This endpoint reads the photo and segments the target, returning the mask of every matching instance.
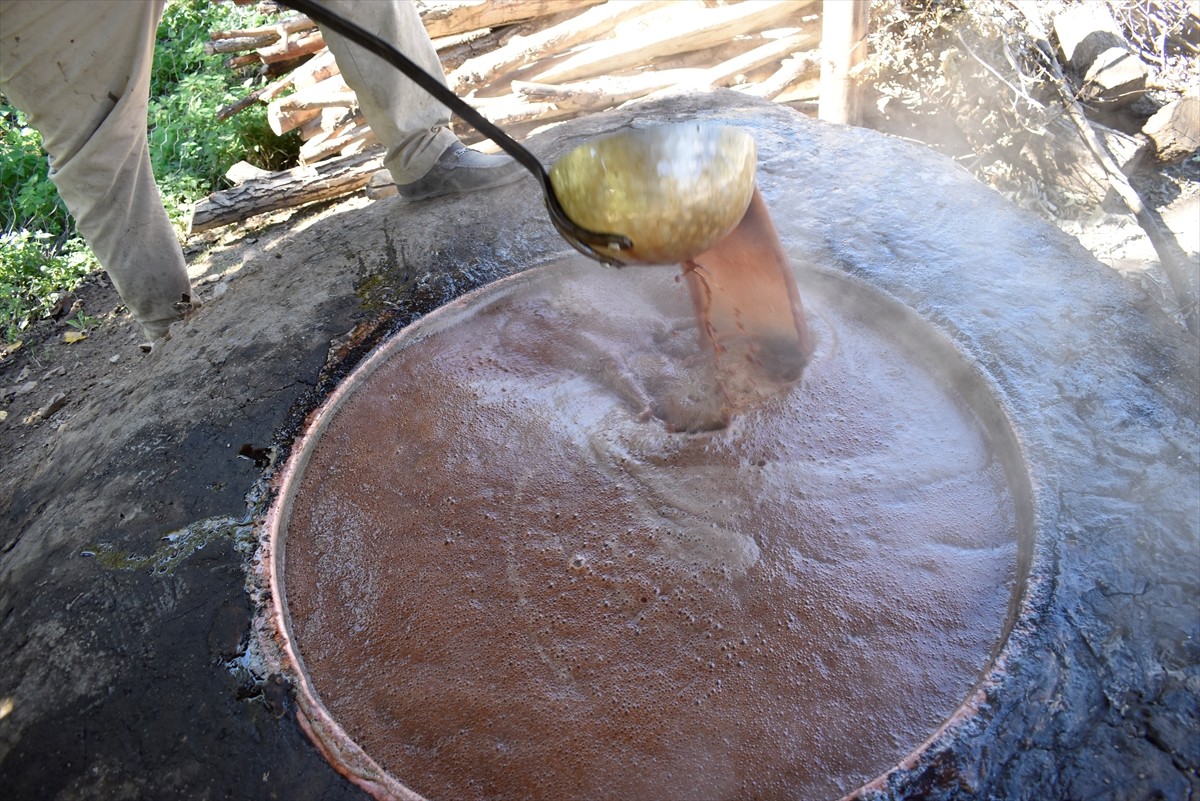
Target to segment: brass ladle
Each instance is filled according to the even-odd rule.
[[[552,223],[567,242],[586,255],[608,265],[681,263],[700,255],[732,231],[746,213],[754,189],[756,154],[753,138],[739,129],[698,122],[669,124],[597,138],[568,152],[547,172],[534,155],[380,37],[335,14],[313,0],[284,0],[285,4],[392,64],[411,80],[509,154],[538,179]]]

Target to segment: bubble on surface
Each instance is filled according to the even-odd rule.
[[[972,411],[868,312],[844,308],[844,294],[803,285],[818,348],[799,388],[752,409],[723,431],[675,435],[651,413],[663,394],[703,383],[688,361],[699,350],[685,290],[668,270],[561,269],[490,301],[405,346],[362,381],[332,417],[313,451],[291,508],[285,556],[287,603],[305,666],[326,707],[376,761],[427,798],[502,799],[677,797],[833,798],[888,769],[929,735],[967,696],[1001,635],[1014,591],[1017,550],[1016,516],[1005,473]]]

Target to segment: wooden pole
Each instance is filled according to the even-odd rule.
[[[383,147],[377,147],[355,155],[327,160],[317,165],[296,167],[279,173],[272,173],[248,180],[235,187],[211,194],[195,203],[188,231],[190,235],[243,220],[255,215],[345,195],[364,187],[372,174],[382,167]]]
[[[866,56],[869,0],[824,0],[822,18],[821,71],[818,115],[820,119],[841,124],[861,125],[860,93],[852,76],[852,71]]]

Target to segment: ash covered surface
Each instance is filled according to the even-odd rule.
[[[497,192],[409,207],[389,200],[326,215],[302,230],[262,243],[167,343],[145,358],[136,353],[126,324],[114,324],[80,344],[79,361],[123,359],[46,420],[25,424],[17,410],[4,422],[0,493],[0,696],[12,710],[0,720],[0,784],[15,798],[363,798],[303,737],[285,688],[243,659],[254,609],[245,588],[271,455],[282,456],[306,415],[379,332],[386,332],[485,282],[565,254],[528,179]],[[1012,206],[944,159],[919,146],[869,132],[828,127],[781,108],[724,93],[569,122],[530,142],[547,159],[607,129],[703,116],[745,125],[759,144],[759,184],[792,260],[862,281],[902,302],[950,338],[977,367],[1013,423],[1029,470],[1036,544],[1024,614],[977,714],[944,733],[919,759],[866,793],[871,798],[1188,798],[1200,795],[1200,398],[1197,345],[1149,300],[1059,231]],[[18,370],[43,370],[31,352],[0,367],[0,387],[16,386]]]

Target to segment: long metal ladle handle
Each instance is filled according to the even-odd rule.
[[[530,172],[539,181],[551,220],[562,236],[580,252],[606,264],[619,265],[616,261],[598,252],[597,247],[625,250],[632,247],[631,241],[623,235],[597,232],[582,227],[572,221],[560,204],[546,170],[534,155],[468,104],[460,99],[442,83],[427,73],[386,41],[354,23],[333,13],[315,0],[280,0],[283,4],[305,14],[316,23],[337,33],[390,63],[416,84],[500,147]]]

